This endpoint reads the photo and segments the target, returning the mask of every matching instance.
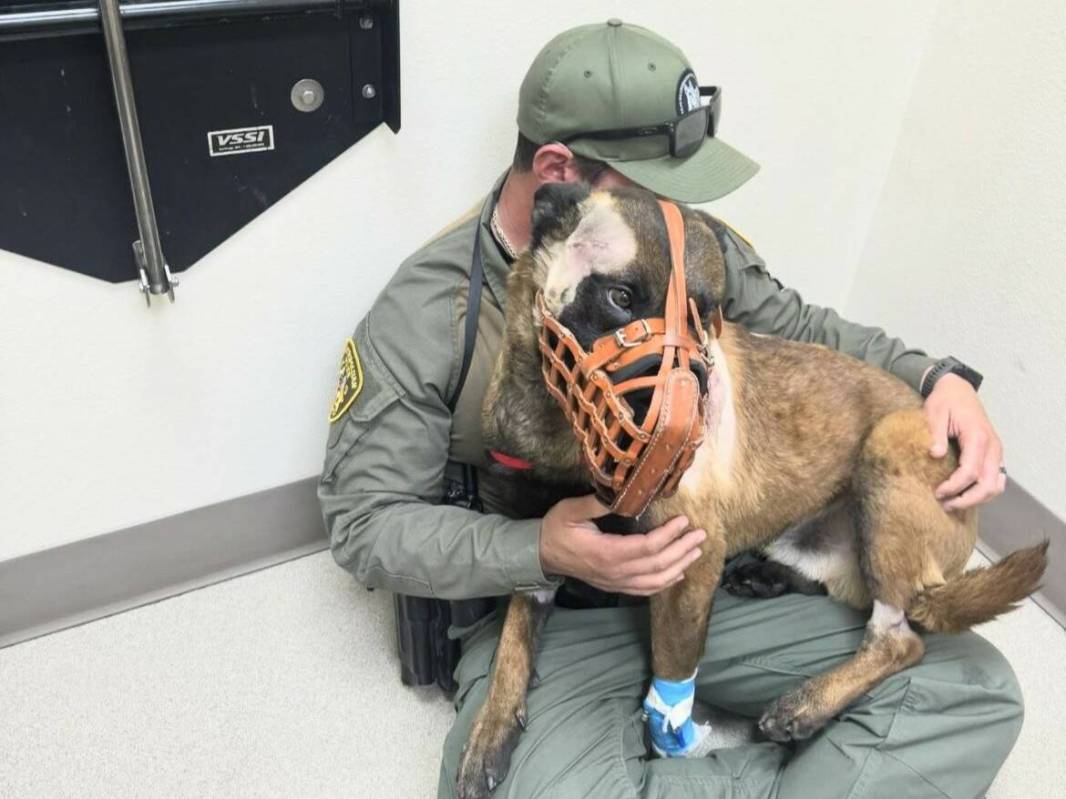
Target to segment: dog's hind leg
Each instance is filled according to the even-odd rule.
[[[553,590],[512,594],[495,658],[495,664],[488,693],[475,721],[459,767],[457,785],[459,799],[484,799],[506,777],[510,764],[510,757],[526,724],[526,694],[534,673],[534,661],[537,642],[544,623],[552,609]]]
[[[933,488],[951,469],[951,464],[934,461],[929,455],[929,431],[921,411],[909,411],[888,415],[875,426],[863,446],[853,481],[861,569],[874,606],[861,646],[852,658],[831,671],[810,679],[772,703],[758,723],[766,737],[779,741],[807,738],[864,693],[889,676],[920,660],[925,650],[921,637],[909,626],[905,613],[920,590],[927,585],[944,581],[934,552],[946,537],[964,533],[956,518],[944,512],[934,497]]]
[[[780,742],[807,739],[831,718],[841,712],[850,704],[883,680],[921,659],[924,649],[922,641],[909,626],[902,609],[875,600],[873,613],[868,623],[862,645],[853,657],[835,669],[807,680],[774,701],[763,714],[758,727],[769,739]]]

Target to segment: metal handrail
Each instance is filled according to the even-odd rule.
[[[99,10],[109,63],[140,239],[132,244],[140,275],[141,288],[148,303],[152,294],[167,294],[173,303],[175,282],[171,277],[163,254],[150,186],[134,96],[133,87],[118,0],[99,0]]]

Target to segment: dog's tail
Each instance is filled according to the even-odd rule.
[[[977,624],[989,621],[1000,615],[1016,608],[1017,604],[1037,589],[1047,565],[1048,540],[1040,544],[1013,552],[992,566],[966,571],[944,584],[922,591],[907,610],[907,617],[928,631],[954,633],[964,631]]]

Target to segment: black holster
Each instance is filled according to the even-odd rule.
[[[447,694],[453,694],[458,689],[453,675],[461,654],[460,641],[448,637],[449,627],[453,625],[459,628],[468,627],[490,613],[496,607],[496,598],[492,597],[453,601],[396,594],[394,598],[398,652],[403,684],[409,686],[429,685],[435,683]],[[463,482],[448,480],[441,504],[463,507],[481,512],[481,503],[478,497],[476,471],[471,466],[463,465]]]

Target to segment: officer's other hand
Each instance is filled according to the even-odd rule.
[[[947,455],[949,438],[957,438],[961,452],[958,467],[934,492],[947,511],[969,508],[992,499],[1005,491],[1006,475],[1000,470],[1003,463],[1003,447],[973,387],[959,376],[949,373],[938,380],[925,402],[925,410],[934,437],[930,452],[933,457],[939,458]]]
[[[650,596],[682,580],[685,569],[701,556],[700,544],[707,538],[702,529],[688,530],[688,518],[679,516],[645,534],[616,535],[601,532],[593,520],[609,514],[609,510],[592,495],[561,500],[551,508],[542,520],[539,557],[545,574],[575,577],[604,591],[642,596]]]

